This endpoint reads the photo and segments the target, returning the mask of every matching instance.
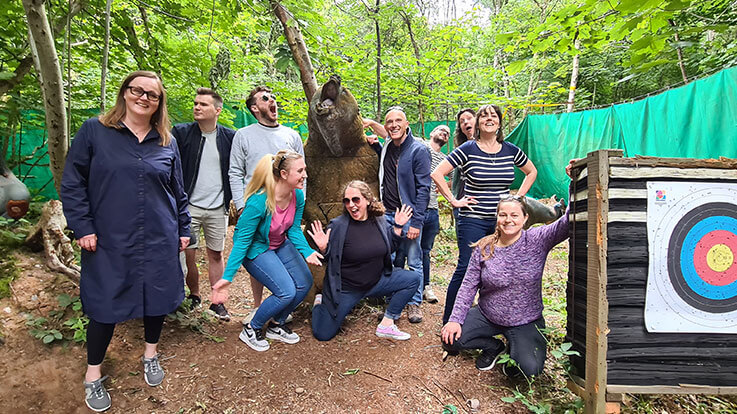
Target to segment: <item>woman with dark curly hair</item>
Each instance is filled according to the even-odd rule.
[[[343,201],[345,209],[343,214],[332,220],[326,233],[319,221],[315,221],[308,232],[327,259],[325,278],[321,295],[316,295],[312,321],[313,336],[320,341],[330,340],[337,334],[344,319],[357,303],[365,297],[391,297],[382,320],[376,330],[376,336],[401,340],[409,340],[410,334],[400,331],[395,324],[405,306],[409,302],[421,283],[421,276],[416,272],[392,267],[391,253],[396,250],[402,235],[402,226],[412,217],[412,210],[407,204],[398,209],[395,216],[395,226],[391,226],[384,218],[385,209],[381,202],[375,198],[367,184],[362,181],[351,181],[345,188]]]
[[[474,139],[474,133],[476,112],[470,108],[463,108],[456,114],[456,128],[454,134],[454,148],[458,148],[467,141]],[[463,174],[460,168],[455,168],[452,173],[451,186],[451,192],[456,199],[461,199],[464,195],[464,179]],[[454,218],[457,218],[458,208],[453,209]]]

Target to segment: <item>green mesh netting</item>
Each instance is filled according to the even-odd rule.
[[[509,136],[508,140],[522,148],[533,161],[538,169],[538,177],[530,192],[531,197],[544,198],[554,194],[560,197],[567,197],[569,180],[563,171],[570,159],[585,157],[589,152],[600,149],[623,149],[625,158],[639,155],[663,157],[708,158],[728,157],[737,159],[737,67],[723,70],[711,76],[636,102],[616,105],[608,108],[561,114],[528,116]],[[517,170],[516,187],[520,185],[523,175]]]

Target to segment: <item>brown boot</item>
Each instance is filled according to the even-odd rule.
[[[408,319],[410,323],[419,323],[423,321],[423,316],[419,304],[409,304],[406,306]]]

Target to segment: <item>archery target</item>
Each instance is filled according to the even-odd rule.
[[[647,182],[648,197],[647,224],[648,230],[649,268],[645,308],[645,323],[649,332],[737,333],[737,185],[718,183],[658,182]]]

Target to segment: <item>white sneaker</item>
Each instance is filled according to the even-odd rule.
[[[264,329],[254,329],[248,324],[244,325],[242,330],[239,336],[239,339],[251,348],[257,351],[262,352],[268,350],[270,347],[269,342],[265,340],[264,335]]]
[[[399,340],[408,340],[412,336],[408,333],[399,330],[395,324],[388,326],[383,326],[381,325],[377,326],[376,333],[377,337]]]
[[[295,344],[299,342],[300,338],[297,334],[292,331],[286,324],[282,325],[271,324],[266,331],[266,338],[277,340],[281,341],[288,344]]]
[[[434,304],[438,302],[438,298],[437,297],[434,293],[430,286],[426,286],[423,293],[423,297],[425,301],[429,303]]]

